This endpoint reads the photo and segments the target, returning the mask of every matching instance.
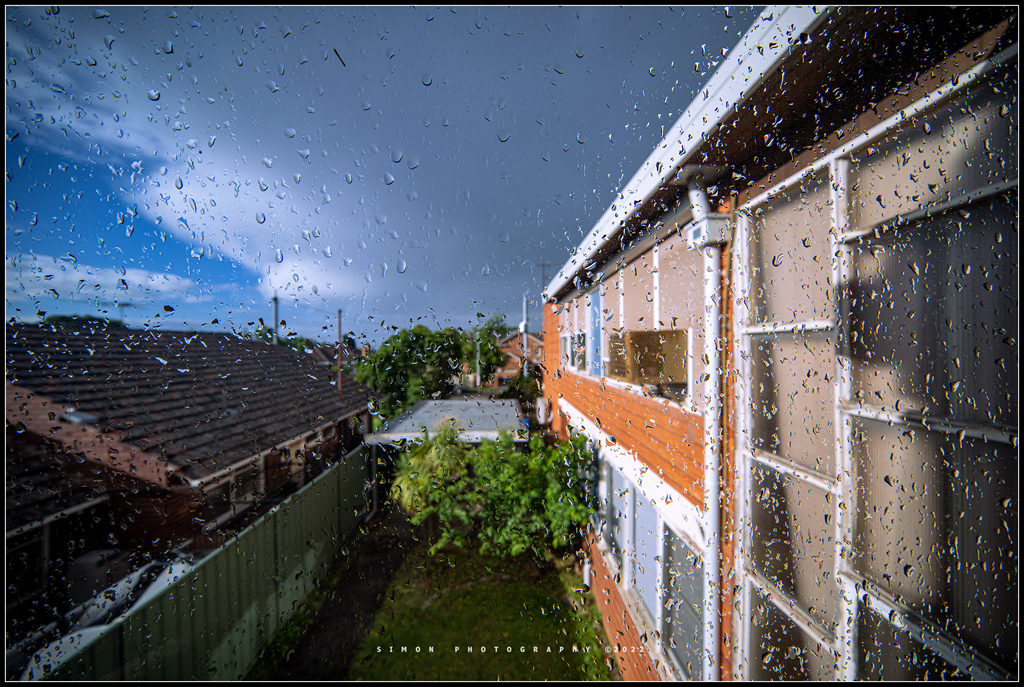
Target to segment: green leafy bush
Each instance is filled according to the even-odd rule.
[[[503,399],[516,399],[526,414],[533,415],[536,401],[542,394],[539,375],[535,374],[525,377],[520,374],[508,381],[508,386],[497,396]]]
[[[528,553],[542,557],[548,550],[569,548],[578,544],[580,533],[592,512],[579,496],[579,483],[588,459],[585,442],[580,438],[547,446],[542,436],[533,436],[526,451],[516,447],[510,434],[502,434],[499,439],[471,448],[459,443],[457,431],[450,425],[401,456],[391,496],[409,513],[414,523],[430,522],[436,527],[438,538],[431,550],[436,551],[450,545],[460,547],[477,546],[481,554],[513,557]]]

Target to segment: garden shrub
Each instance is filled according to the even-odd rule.
[[[431,550],[435,552],[449,545],[458,547],[477,546],[482,554],[513,557],[528,553],[543,557],[546,551],[573,547],[578,544],[581,531],[592,512],[579,496],[579,483],[588,459],[585,442],[580,438],[548,446],[541,435],[534,435],[525,451],[515,446],[511,435],[503,433],[497,441],[486,441],[475,447],[460,444],[455,427],[445,426],[431,439],[425,439],[401,456],[391,496],[410,514],[413,523],[419,524],[431,519],[437,528],[438,538]]]

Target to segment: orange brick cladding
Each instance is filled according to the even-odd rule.
[[[653,663],[621,597],[613,577],[602,556],[595,541],[591,538],[590,551],[592,563],[591,586],[597,604],[599,608],[603,626],[623,679],[627,681],[654,680],[660,679]]]
[[[544,395],[551,402],[553,410],[559,410],[559,401],[563,398],[598,425],[613,441],[630,451],[667,483],[698,507],[703,507],[703,431],[701,418],[675,407],[663,399],[650,397],[562,369],[560,365],[559,335],[556,316],[549,305],[544,315]],[[560,434],[564,433],[563,419],[556,412],[551,429]]]
[[[684,411],[662,399],[647,396],[562,368],[558,323],[554,304],[547,304],[544,310],[544,337],[543,392],[553,410],[551,430],[564,439],[567,435],[566,416],[559,411],[559,401],[564,399],[597,424],[613,441],[633,454],[688,500],[703,510],[703,421],[701,417]],[[733,315],[730,277],[731,250],[722,250],[721,265],[723,284],[721,299],[726,341],[723,350],[723,433],[721,486],[722,490],[720,597],[720,680],[730,680],[732,663],[732,608],[736,575],[734,568],[735,460],[734,432],[735,414],[735,362],[733,358]],[[591,553],[594,569],[593,589],[599,602],[606,631],[612,642],[625,642],[620,638],[636,636],[636,630],[596,545],[591,545]],[[644,662],[624,654],[617,656],[625,679],[657,679],[649,657],[644,655]],[[730,211],[732,203],[719,211]]]

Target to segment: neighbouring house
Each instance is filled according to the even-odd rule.
[[[125,548],[142,548],[154,553],[170,548],[217,544],[220,532],[237,529],[320,473],[325,467],[358,446],[369,427],[370,392],[352,379],[317,364],[311,355],[226,333],[142,331],[86,323],[70,325],[8,325],[6,332],[6,416],[8,428],[40,437],[64,452],[79,455],[92,472],[107,483],[119,542]]]
[[[20,638],[59,617],[61,611],[73,605],[71,564],[74,559],[91,550],[109,548],[114,527],[111,515],[109,489],[102,481],[76,468],[83,458],[66,452],[52,442],[26,431],[17,431],[8,423],[5,436],[5,477],[6,491],[5,524],[6,635],[9,646]]]
[[[346,346],[317,344],[307,349],[308,354],[315,360],[317,364],[326,367],[340,366],[347,371],[354,371],[354,366],[364,354],[351,344]]]
[[[599,509],[590,546],[591,584],[626,679],[1015,679],[1018,674],[1018,268],[1019,260],[1017,8],[1011,7],[783,7],[765,9],[545,289],[543,383],[555,433],[580,432],[591,440],[597,465]]]
[[[523,366],[523,333],[513,333],[505,337],[498,342],[498,347],[504,357],[502,365],[495,372],[491,386],[502,386],[521,374]],[[527,332],[528,350],[528,361],[532,369],[543,363],[543,337],[536,335]]]

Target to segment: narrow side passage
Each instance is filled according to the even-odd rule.
[[[333,584],[328,581],[322,589],[324,600],[299,640],[287,655],[275,664],[267,666],[266,680],[346,680],[350,663],[373,623],[396,571],[418,540],[416,530],[404,515],[388,501],[369,525],[365,534],[360,534],[352,544],[351,561]]]

